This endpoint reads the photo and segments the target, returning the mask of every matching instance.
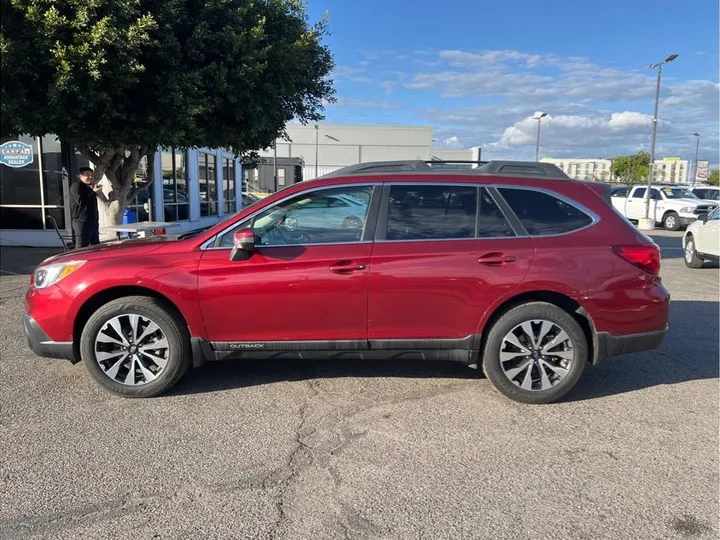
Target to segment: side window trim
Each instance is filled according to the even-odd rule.
[[[235,222],[204,242],[200,247],[201,251],[208,250],[228,250],[232,248],[220,245],[224,236],[239,227],[244,226],[250,226],[258,215],[282,203],[299,195],[308,195],[319,191],[343,188],[362,187],[372,187],[370,202],[368,206],[366,225],[362,240],[358,242],[340,242],[331,244],[363,243],[372,241],[376,225],[378,208],[380,204],[382,182],[363,182],[361,183],[350,183],[338,185],[331,185],[323,186],[305,191],[298,191],[283,198],[270,205],[257,209],[251,214],[240,220]],[[284,247],[292,247],[289,245],[283,246],[263,246],[263,248]],[[307,245],[329,245],[319,243]]]

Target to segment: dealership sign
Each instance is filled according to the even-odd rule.
[[[696,180],[702,181],[707,180],[708,176],[709,168],[709,160],[697,160]]]
[[[21,168],[33,163],[34,159],[32,146],[20,141],[9,141],[0,145],[0,163],[12,168]]]

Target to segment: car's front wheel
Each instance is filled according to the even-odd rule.
[[[114,300],[99,308],[88,320],[82,332],[80,346],[82,360],[91,376],[104,387],[113,393],[127,397],[152,397],[163,393],[175,384],[189,368],[192,362],[189,334],[186,324],[174,310],[156,298],[141,296],[131,296]]]
[[[494,387],[507,397],[519,402],[535,404],[554,402],[566,395],[575,385],[581,376],[588,359],[588,348],[587,339],[581,327],[571,315],[555,305],[543,302],[531,302],[513,308],[500,317],[490,329],[483,354],[483,368]]]
[[[685,245],[684,254],[684,258],[686,266],[690,268],[702,268],[704,261],[698,255],[695,247],[694,238],[692,235],[688,235]]]

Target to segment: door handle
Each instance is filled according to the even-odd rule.
[[[516,258],[515,257],[496,252],[494,253],[489,253],[478,258],[478,263],[488,266],[501,266],[506,264],[515,262]]]
[[[342,274],[349,273],[357,271],[361,271],[365,269],[367,265],[357,263],[350,261],[341,261],[330,266],[330,270],[333,272]]]

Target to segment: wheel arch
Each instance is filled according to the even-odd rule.
[[[478,353],[478,364],[482,360],[489,330],[503,314],[520,305],[531,302],[546,302],[562,309],[572,316],[580,326],[585,334],[589,351],[589,357],[593,365],[599,364],[600,359],[598,355],[599,347],[595,325],[590,315],[581,304],[566,294],[550,290],[534,290],[520,293],[505,300],[493,309],[491,313],[485,320],[480,333],[481,337]]]
[[[80,340],[82,332],[87,322],[94,312],[103,305],[119,298],[130,296],[145,296],[155,298],[159,300],[168,308],[175,311],[176,313],[185,323],[189,327],[188,321],[179,308],[172,300],[163,294],[153,289],[146,287],[134,285],[127,285],[108,288],[98,292],[86,299],[78,311],[73,324],[73,349],[76,354],[76,358],[80,358]]]

